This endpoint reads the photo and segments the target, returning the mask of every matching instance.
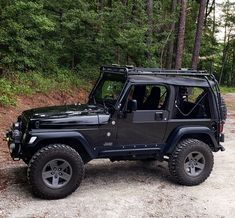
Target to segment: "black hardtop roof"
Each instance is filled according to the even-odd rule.
[[[159,83],[175,85],[184,86],[190,86],[207,87],[212,86],[212,88],[215,84],[215,80],[213,74],[208,73],[205,71],[191,70],[187,69],[175,70],[171,70],[155,68],[144,68],[125,66],[105,66],[101,67],[101,73],[107,73],[122,74],[126,76],[131,82],[136,83]]]

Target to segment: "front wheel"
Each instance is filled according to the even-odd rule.
[[[211,150],[208,145],[201,141],[196,139],[185,139],[178,143],[173,153],[169,159],[169,170],[171,174],[178,183],[184,185],[190,186],[197,185],[205,181],[209,176],[212,170],[214,162],[213,155]]]
[[[34,155],[30,161],[28,169],[28,179],[32,186],[34,194],[39,197],[46,199],[56,199],[63,198],[67,196],[76,190],[79,186],[83,178],[84,172],[84,165],[82,160],[79,154],[72,148],[66,145],[60,144],[52,144],[54,145],[49,145],[41,149]]]

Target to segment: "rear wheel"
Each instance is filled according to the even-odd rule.
[[[214,161],[212,152],[208,145],[201,141],[196,139],[186,139],[179,142],[169,160],[169,169],[171,174],[178,183],[185,185],[191,186],[200,184],[208,178],[212,170]]]
[[[47,199],[57,199],[62,198],[67,196],[76,190],[79,186],[83,178],[84,172],[84,165],[82,160],[79,154],[72,148],[66,145],[60,144],[53,144],[45,147],[38,151],[32,158],[29,164],[28,171],[28,179],[32,186],[34,194],[39,197]]]

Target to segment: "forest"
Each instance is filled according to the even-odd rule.
[[[97,76],[101,65],[117,64],[174,69],[186,68],[201,69],[214,72],[220,84],[227,87],[235,87],[235,2],[227,0],[116,0],[95,0],[91,1],[79,0],[48,1],[44,0],[0,0],[0,105],[15,105],[15,96],[19,94],[31,94],[35,92],[47,92],[53,89],[67,90],[74,86],[86,88]]]

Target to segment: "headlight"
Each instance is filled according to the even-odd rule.
[[[20,129],[20,122],[17,122],[13,124],[13,129],[21,130]]]

